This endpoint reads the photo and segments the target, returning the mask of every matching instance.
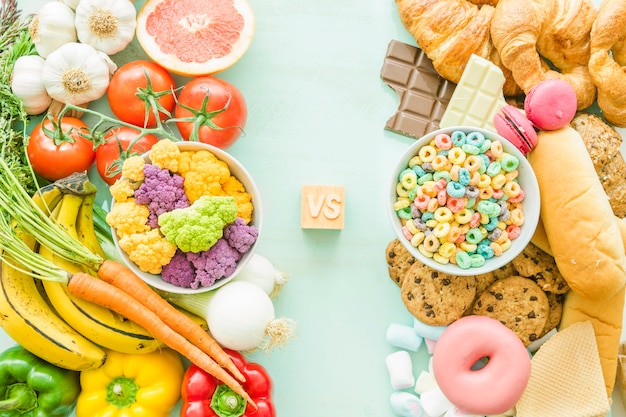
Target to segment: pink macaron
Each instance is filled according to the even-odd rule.
[[[494,117],[494,123],[496,130],[499,134],[510,142],[525,155],[531,151],[537,145],[537,134],[531,122],[524,115],[520,110],[513,106],[507,105],[502,108]]]
[[[577,99],[575,91],[569,83],[563,80],[553,79],[549,79],[539,83],[532,88],[527,95],[524,102],[524,109],[527,117],[535,127],[541,130],[557,130],[566,126],[571,122],[577,110]]]

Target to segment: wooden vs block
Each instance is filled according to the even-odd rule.
[[[344,218],[345,192],[343,186],[303,185],[301,193],[301,227],[312,229],[343,229],[344,225]]]

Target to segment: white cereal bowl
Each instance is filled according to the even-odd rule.
[[[217,147],[199,142],[182,141],[175,142],[181,151],[193,151],[206,150],[212,153],[220,160],[226,162],[230,169],[231,175],[235,176],[243,185],[247,191],[251,196],[253,207],[252,218],[249,224],[255,226],[258,230],[259,234],[256,241],[246,253],[241,257],[233,274],[228,277],[221,278],[212,285],[196,289],[180,287],[164,281],[160,275],[151,274],[143,271],[137,266],[119,246],[117,234],[112,227],[113,239],[118,253],[127,266],[137,275],[152,287],[168,292],[182,294],[191,294],[209,291],[216,289],[224,285],[233,279],[245,266],[249,261],[254,253],[261,234],[261,230],[263,214],[262,202],[258,188],[251,175],[242,164],[227,152]],[[146,162],[150,162],[149,151],[142,156]],[[111,205],[115,204],[114,200]]]
[[[514,146],[500,135],[484,129],[467,126],[455,126],[434,131],[422,137],[415,142],[402,154],[392,172],[388,192],[388,212],[392,225],[397,237],[412,255],[420,262],[435,270],[452,275],[464,276],[477,275],[493,271],[511,262],[527,245],[530,241],[538,224],[540,208],[540,194],[536,177],[526,157]],[[479,267],[462,268],[453,263],[440,263],[421,253],[405,236],[402,229],[402,223],[394,208],[394,204],[398,197],[396,189],[400,173],[407,168],[410,160],[424,146],[428,144],[440,133],[446,133],[450,135],[459,130],[468,133],[473,131],[482,133],[486,138],[497,139],[502,143],[504,152],[511,154],[519,160],[518,174],[518,181],[526,197],[522,200],[524,221],[521,227],[521,234],[515,239],[511,240],[511,246],[500,255],[487,259],[483,265]]]

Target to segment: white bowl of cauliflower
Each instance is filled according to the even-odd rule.
[[[130,157],[124,161],[121,178],[109,188],[114,201],[106,219],[112,229],[114,241],[120,255],[129,268],[151,286],[166,291],[176,293],[194,293],[212,290],[225,284],[235,277],[253,255],[261,229],[262,209],[258,188],[244,166],[224,150],[200,142],[174,141],[162,139],[145,155]]]

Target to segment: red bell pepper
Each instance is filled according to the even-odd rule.
[[[182,384],[182,404],[181,417],[276,417],[275,409],[271,399],[272,382],[266,370],[258,363],[249,362],[238,352],[229,349],[225,349],[246,380],[242,386],[256,404],[257,409],[223,383],[200,368],[192,364],[185,373]]]

